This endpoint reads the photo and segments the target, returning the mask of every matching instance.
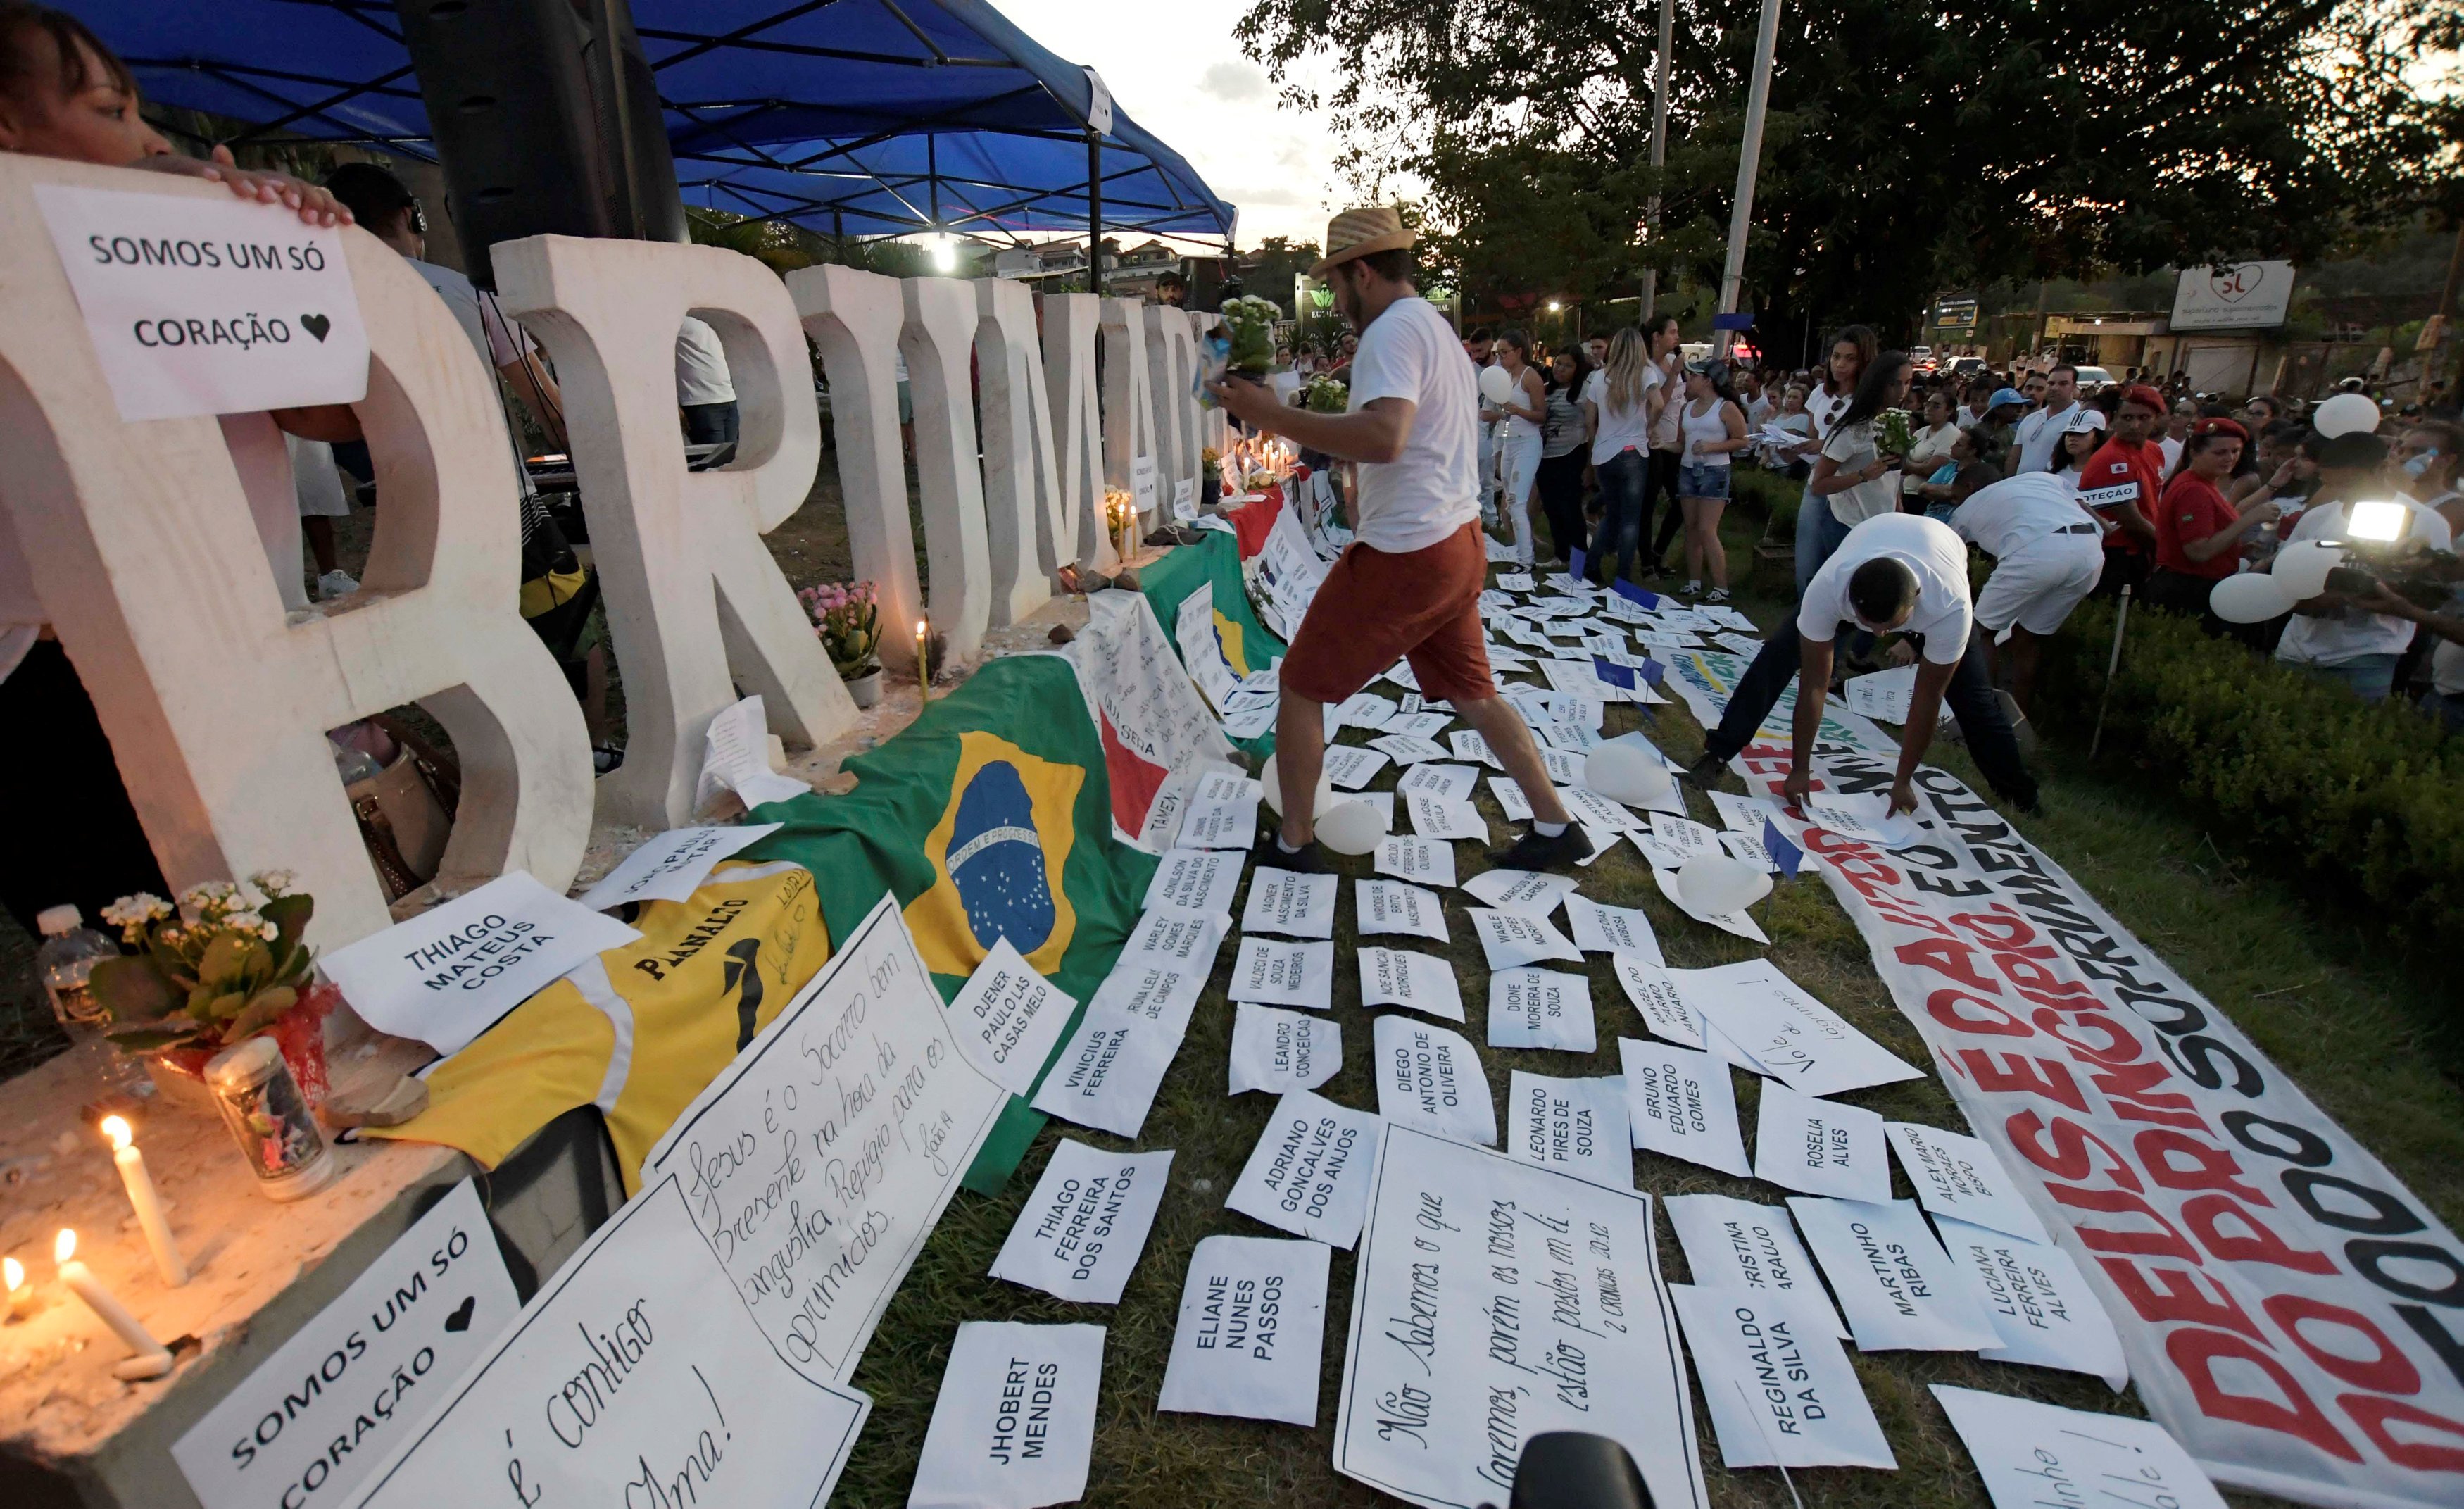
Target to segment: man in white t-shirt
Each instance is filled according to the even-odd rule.
[[[2019,456],[2013,469],[2017,473],[2051,471],[2055,452],[2079,408],[2077,399],[2077,368],[2066,365],[2054,367],[2046,376],[2043,406],[2018,422],[2013,441]]]
[[[2415,637],[2416,619],[2394,612],[2369,610],[2343,594],[2326,592],[2297,603],[2277,648],[2276,658],[2346,686],[2365,700],[2379,700],[2390,694],[2395,665]],[[2352,503],[2387,499],[2394,491],[2384,475],[2388,442],[2372,433],[2340,434],[2326,441],[2320,453],[2320,487],[2295,525],[2289,542],[2357,539],[2350,512]],[[2362,549],[2389,554],[2412,545],[2445,552],[2453,545],[2451,528],[2439,512],[2399,495],[2379,506],[2404,509],[2403,534],[2393,540],[2374,539]]]
[[[1949,700],[1974,760],[1995,791],[2026,813],[2037,811],[2037,784],[2023,763],[2011,723],[1993,688],[1974,622],[1968,586],[1967,544],[1949,526],[1922,515],[1888,514],[1858,524],[1809,582],[1793,619],[1772,632],[1731,695],[1725,714],[1690,775],[1707,788],[1750,743],[1793,678],[1797,679],[1790,769],[1780,790],[1788,801],[1798,804],[1810,794],[1812,750],[1822,720],[1837,634],[1844,624],[1876,633],[1899,632],[1920,642],[1920,659],[1889,807],[1892,813],[1916,810],[1913,778],[1932,739],[1941,703]]]
[[[1590,855],[1589,844],[1559,800],[1522,716],[1496,692],[1478,604],[1487,572],[1477,480],[1478,383],[1450,325],[1412,285],[1409,249],[1416,239],[1392,207],[1349,210],[1330,223],[1324,259],[1311,269],[1361,337],[1352,366],[1349,412],[1323,415],[1279,403],[1267,388],[1228,376],[1208,386],[1225,411],[1262,432],[1284,435],[1302,447],[1357,462],[1356,535],[1321,584],[1281,666],[1276,760],[1283,795],[1282,832],[1261,860],[1287,869],[1315,869],[1313,804],[1324,763],[1323,707],[1343,701],[1401,659],[1408,661],[1423,698],[1446,700],[1480,735],[1532,805],[1533,828],[1496,862],[1519,870],[1564,869]]]
[[[688,315],[681,323],[674,353],[678,402],[688,442],[695,445],[731,444],[738,438],[740,419],[732,376],[717,332],[705,322]]]
[[[2052,473],[2025,473],[2005,478],[1989,463],[1971,462],[1960,469],[1952,483],[1955,508],[1948,521],[1958,536],[1995,559],[1994,568],[1973,605],[1975,619],[1989,647],[2007,644],[2012,696],[2023,717],[2031,713],[2040,642],[2054,633],[2100,581],[2103,566],[2102,524],[2060,477]]]

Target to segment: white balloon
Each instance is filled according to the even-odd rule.
[[[1661,760],[1653,752],[1632,743],[1611,742],[1596,746],[1585,758],[1582,785],[1617,802],[1644,807],[1664,799],[1673,788],[1673,780]]]
[[[1492,366],[1482,368],[1479,379],[1480,393],[1492,407],[1511,398],[1517,386],[1513,377],[1501,366]]]
[[[2322,400],[2312,411],[2312,426],[2321,435],[2332,437],[2347,433],[2366,433],[2375,431],[2381,419],[2381,411],[2376,402],[2363,393],[2342,392]]]
[[[2325,590],[2328,573],[2342,560],[2342,548],[2338,544],[2322,541],[2299,541],[2285,546],[2275,559],[2269,571],[2293,600],[2299,600],[2316,596]]]
[[[1388,820],[1380,806],[1355,797],[1339,800],[1317,816],[1314,829],[1315,838],[1336,854],[1348,855],[1367,854],[1375,849],[1388,832]]]
[[[1700,912],[1714,914],[1736,912],[1766,897],[1773,887],[1769,873],[1724,854],[1701,854],[1688,860],[1678,870],[1676,885],[1680,895]]]
[[[1283,796],[1276,758],[1271,753],[1262,766],[1259,777],[1263,784],[1265,804],[1277,817],[1283,814]],[[1313,818],[1322,817],[1337,798],[1330,778],[1322,773],[1318,786],[1312,811]]]
[[[2296,600],[2283,582],[2269,573],[2249,572],[2223,579],[2212,588],[2210,606],[2221,619],[2233,623],[2259,623],[2289,612]]]

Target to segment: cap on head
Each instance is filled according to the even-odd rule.
[[[1918,598],[1918,582],[1912,570],[1902,561],[1889,557],[1876,557],[1858,566],[1851,575],[1848,586],[1849,600],[1860,622],[1872,628],[1895,627]]]
[[[2101,433],[2109,428],[2109,422],[2101,411],[2091,406],[2082,405],[2064,428],[2067,433]]]
[[[1322,277],[1333,266],[1376,253],[1409,248],[1416,244],[1417,234],[1403,226],[1399,211],[1391,206],[1370,206],[1347,210],[1329,222],[1323,256],[1309,271],[1310,277]]]
[[[2159,414],[2166,412],[2167,406],[2162,394],[2153,387],[2143,384],[2137,384],[2126,388],[2122,396],[2122,403],[2126,406],[2135,405],[2145,408]]]
[[[2369,432],[2354,432],[2328,438],[2318,454],[2318,464],[2324,469],[2352,470],[2374,470],[2383,465],[2389,452],[2389,444],[2384,437]]]
[[[2025,407],[2029,402],[2019,391],[2004,386],[1993,392],[1988,404],[1988,411],[2004,407]]]

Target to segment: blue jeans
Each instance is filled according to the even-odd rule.
[[[1795,588],[1800,596],[1815,572],[1837,549],[1848,534],[1850,526],[1835,520],[1826,498],[1811,493],[1810,486],[1804,495],[1797,517],[1795,542]]]
[[[2345,686],[2364,701],[2376,701],[2386,699],[2391,693],[2393,673],[2400,656],[2393,654],[2365,655],[2335,665],[2301,664],[2297,667],[2314,677]]]
[[[2464,732],[2464,695],[2448,695],[2432,690],[2424,697],[2419,704],[2420,710],[2426,715],[2437,720],[2451,733]]]
[[[1604,510],[1589,554],[1587,567],[1595,574],[1607,567],[1610,582],[1626,575],[1640,544],[1649,461],[1643,453],[1629,449],[1595,466]]]

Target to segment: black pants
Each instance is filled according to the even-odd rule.
[[[739,439],[740,415],[737,404],[733,401],[680,406],[688,442],[698,445],[730,443]]]
[[[2157,566],[2135,594],[2149,607],[2198,619],[2205,633],[2211,638],[2232,638],[2258,651],[2267,649],[2268,621],[2253,624],[2235,624],[2223,619],[2211,606],[2211,597],[2218,580],[2192,576]]]
[[[1671,543],[1683,527],[1683,520],[1678,490],[1681,457],[1677,451],[1655,450],[1650,453],[1652,471],[1644,506],[1646,522],[1656,502],[1663,508],[1661,520],[1645,565],[1647,569],[1656,572],[1665,558]]]
[[[1559,559],[1572,562],[1572,552],[1585,547],[1585,521],[1582,504],[1582,475],[1587,456],[1583,449],[1579,448],[1561,456],[1544,457],[1537,468],[1535,487],[1550,528],[1552,553]]]
[[[118,772],[114,753],[76,671],[57,641],[38,641],[0,687],[0,789],[26,798],[0,830],[0,903],[31,936],[38,911],[62,901],[78,905],[87,924],[111,933],[99,921],[101,906],[139,890],[168,898],[167,887]]]
[[[1943,699],[1958,720],[1971,756],[1995,792],[2025,809],[2036,805],[2038,786],[2021,758],[2012,727],[1992,686],[1981,636],[1972,632],[1962,659],[1954,671]],[[1747,745],[1802,667],[1801,641],[1793,616],[1766,637],[1763,647],[1732,694],[1720,725],[1706,741],[1706,751],[1725,763]]]

